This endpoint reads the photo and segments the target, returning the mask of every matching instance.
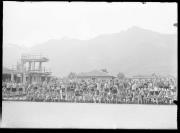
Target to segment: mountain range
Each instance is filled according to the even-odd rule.
[[[16,65],[16,63],[22,53],[39,53],[49,58],[49,62],[44,65],[52,69],[53,75],[60,76],[65,76],[72,72],[78,73],[83,72],[87,72],[93,70],[107,69],[111,74],[116,75],[120,72],[124,73],[126,75],[149,74],[155,73],[160,74],[170,74],[176,76],[177,74],[177,34],[164,34],[149,30],[134,26],[124,31],[117,33],[100,35],[92,39],[86,40],[81,40],[68,38],[62,39],[55,39],[49,40],[43,43],[35,45],[29,49],[24,47],[21,47],[16,44],[3,44],[3,66],[7,66]]]

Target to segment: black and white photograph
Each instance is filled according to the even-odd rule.
[[[3,1],[3,15],[2,70],[2,118],[0,122],[0,128],[41,128],[94,129],[177,129],[177,107],[176,102],[178,98],[178,78],[177,74],[178,64],[178,40],[177,42],[178,29],[177,8],[178,4],[174,2],[144,2],[64,2],[27,2]]]

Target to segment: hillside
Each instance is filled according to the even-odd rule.
[[[3,44],[3,66],[5,67],[12,68],[13,65],[14,67],[17,63],[18,60],[19,62],[22,53],[30,52],[29,51],[29,49],[25,47],[21,47],[16,44]]]
[[[138,74],[152,74],[153,72],[157,73],[168,74],[173,74],[173,75],[177,73],[177,35],[166,34],[162,34],[152,31],[144,29],[137,27],[133,27],[129,29],[118,33],[101,35],[95,38],[88,40],[67,39],[55,40],[50,40],[44,43],[36,45],[30,49],[33,52],[40,53],[49,57],[50,60],[47,66],[50,67],[54,74],[58,76],[62,76],[66,75],[72,71],[77,73],[90,71],[95,69],[99,69],[106,68],[110,72],[115,75],[119,72],[123,72],[127,75]],[[20,56],[16,50],[12,52],[11,56],[7,56],[10,50],[6,48],[4,52],[6,56],[4,56],[6,60],[10,60],[9,58],[15,60],[15,56]]]

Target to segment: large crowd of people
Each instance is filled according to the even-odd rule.
[[[11,82],[3,82],[2,86],[3,96],[3,100],[15,100],[30,101],[53,102],[73,102],[80,103],[78,102],[85,103],[112,103],[116,104],[120,103],[133,104],[173,104],[173,101],[177,99],[177,85],[176,81],[172,78],[166,78],[143,79],[112,79],[69,79],[65,80],[61,79],[55,79],[48,81],[44,81],[43,83],[39,84],[34,83],[30,84],[23,84]]]

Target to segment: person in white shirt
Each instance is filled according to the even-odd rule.
[[[135,91],[137,87],[137,84],[135,82],[132,86],[132,90]]]

